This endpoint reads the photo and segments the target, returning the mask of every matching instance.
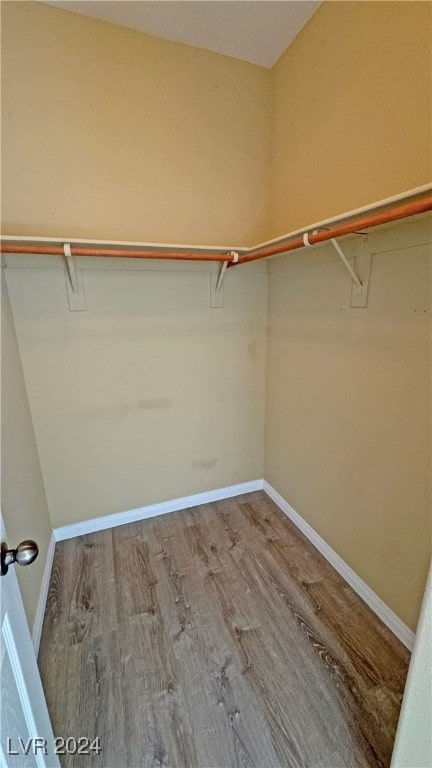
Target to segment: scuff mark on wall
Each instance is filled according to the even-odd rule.
[[[119,401],[110,403],[81,412],[78,417],[86,420],[90,418],[117,421],[121,420],[141,410],[160,410],[169,408],[173,405],[171,399],[164,397],[155,397],[151,398],[143,398],[130,402],[125,402]]]
[[[255,361],[260,359],[260,349],[259,340],[255,339],[254,339],[248,344],[247,349],[247,353],[250,359]]]
[[[207,470],[211,469],[215,467],[218,461],[217,457],[212,459],[208,460],[204,459],[200,460],[197,460],[192,462],[192,468],[195,469],[203,469]]]
[[[156,397],[154,398],[147,398],[138,400],[138,407],[145,410],[162,409],[168,408],[172,406],[172,402],[169,398],[163,397]]]

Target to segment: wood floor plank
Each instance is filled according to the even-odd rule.
[[[122,693],[125,717],[125,740],[126,746],[125,765],[135,766],[196,765],[192,730],[184,703],[182,688],[178,684],[177,664],[161,612],[161,604],[164,598],[162,585],[156,574],[155,562],[151,555],[148,538],[140,529],[139,524],[114,529],[113,533],[118,612],[120,620],[119,641],[122,653]],[[135,738],[138,732],[142,738]]]
[[[287,549],[284,536],[277,540],[266,541],[266,547],[280,566],[302,590],[304,601],[313,608],[314,613],[349,654],[350,659],[359,673],[371,686],[384,685],[395,692],[403,689],[410,654],[384,624],[376,619],[375,615],[312,545],[280,511],[263,492],[253,503],[257,509],[257,515],[262,514],[265,518],[265,509],[273,507],[274,516],[278,517],[283,527],[298,536],[297,558],[292,548]],[[321,578],[303,579],[298,572],[298,558],[309,554],[308,569],[313,558],[315,574],[321,572]]]
[[[91,742],[97,735],[113,761],[119,761],[124,751],[122,704],[118,671],[119,650],[117,639],[117,625],[111,531],[71,539],[57,547],[39,656],[39,662],[55,733],[61,737],[88,738]],[[104,764],[105,755],[92,752],[89,756],[65,754],[63,764],[68,767],[99,766]],[[44,652],[48,642],[49,653]]]
[[[247,768],[388,768],[409,658],[409,654],[324,559],[262,491],[63,542],[57,545],[43,630],[39,662],[55,733],[66,736],[101,736],[102,755],[64,757],[66,768],[163,768]]]
[[[232,557],[240,557],[237,578],[234,583],[228,577],[226,586],[222,584],[223,576],[220,572],[212,581],[216,592],[215,601],[219,602],[226,623],[236,643],[242,670],[266,711],[266,716],[279,757],[279,765],[302,766],[320,764],[339,766],[366,765],[366,760],[351,741],[349,729],[340,714],[340,701],[337,693],[331,689],[326,678],[328,670],[315,662],[314,653],[309,643],[305,643],[298,622],[298,613],[287,612],[283,603],[273,591],[270,604],[268,584],[258,586],[259,573],[257,567],[249,568],[250,558],[243,550],[241,526],[237,525],[235,529],[239,535],[239,543],[231,551]],[[332,721],[332,731],[327,734],[326,744],[319,740],[325,725],[321,722],[323,715],[326,722]],[[266,618],[264,626],[259,626],[258,615]],[[317,751],[314,746],[315,741],[320,746]],[[307,743],[303,738],[308,733]]]
[[[333,667],[337,673],[339,687],[344,680],[343,688],[355,721],[359,724],[361,741],[366,751],[383,756],[374,758],[374,764],[380,764],[379,759],[388,762],[390,758],[407,666],[400,662],[400,656],[407,658],[408,654],[399,645],[399,664],[397,654],[389,655],[389,645],[383,642],[376,617],[366,608],[369,621],[358,621],[357,611],[352,609],[346,599],[347,589],[363,614],[363,609],[357,596],[348,588],[335,589],[333,581],[343,580],[334,572],[336,578],[298,584],[285,555],[281,558],[275,557],[275,553],[282,553],[271,546],[271,557],[264,547],[255,546],[251,556],[254,562],[252,575],[259,572],[267,573],[268,589],[283,595],[286,604],[298,618],[299,624],[323,660],[332,659],[329,669]],[[326,595],[326,611],[311,611],[311,602],[307,600],[308,590],[313,587]],[[371,687],[371,674],[375,674],[374,687]],[[292,526],[290,521],[283,519],[284,525]],[[302,586],[306,588],[306,594],[302,595],[300,590]],[[241,530],[241,519],[235,524]],[[244,505],[239,501],[239,512]],[[317,562],[322,557],[316,552]],[[248,538],[249,544],[255,540]],[[333,631],[328,632],[329,625]]]
[[[199,524],[195,523],[173,538],[163,537],[164,550],[160,559],[161,583],[164,578],[168,588],[167,598],[163,603],[175,653],[182,670],[182,677],[187,695],[187,707],[194,722],[200,721],[199,731],[206,732],[206,739],[200,739],[198,746],[198,765],[264,765],[273,766],[278,765],[271,741],[268,737],[259,704],[254,698],[243,677],[231,661],[236,648],[230,648],[230,638],[219,615],[211,601],[208,582],[211,574],[217,573],[219,566],[213,545],[209,544],[207,554],[200,539]],[[191,554],[197,556],[196,562],[191,561]],[[191,540],[191,528],[195,534]],[[159,531],[156,524],[155,535]]]

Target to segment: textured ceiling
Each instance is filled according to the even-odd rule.
[[[184,43],[203,48],[269,68],[273,65],[313,14],[321,3],[313,0],[173,0],[59,0],[55,3],[50,0],[48,4],[70,11],[101,19],[115,24],[140,30],[154,36]]]

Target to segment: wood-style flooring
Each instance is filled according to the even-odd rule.
[[[410,654],[262,491],[83,536],[57,544],[39,658],[39,662],[55,736],[100,737],[101,755],[63,757],[63,766],[103,766],[107,768],[235,768],[353,768],[389,765]]]

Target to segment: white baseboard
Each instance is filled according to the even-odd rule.
[[[33,624],[32,635],[33,645],[37,656],[38,654],[45,611],[53,562],[55,550],[56,540],[54,532],[53,532],[49,542],[44,570],[41,585],[37,607]]]
[[[256,480],[172,500],[167,501],[128,511],[111,514],[64,526],[54,529],[55,541],[60,541],[82,535],[153,517],[199,505],[216,501],[263,489],[263,479]]]
[[[290,505],[265,479],[262,486],[266,493],[310,541],[352,588],[364,601],[403,644],[411,651],[414,644],[415,635],[397,616],[324,540]]]

